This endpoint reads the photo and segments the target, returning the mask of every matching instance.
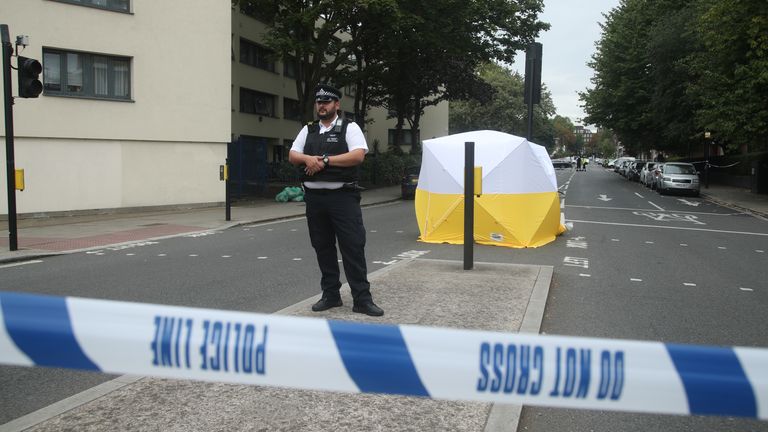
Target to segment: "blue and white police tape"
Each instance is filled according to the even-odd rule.
[[[303,389],[412,395],[441,399],[524,404],[572,408],[678,414],[728,415],[768,419],[768,349],[709,347],[620,340],[504,333],[401,325],[364,324],[351,322],[88,299],[0,292],[0,364],[60,367],[171,378],[275,386]]]

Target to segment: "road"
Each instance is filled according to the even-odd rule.
[[[555,270],[542,329],[542,333],[687,343],[768,347],[768,339],[763,330],[768,288],[758,269],[768,264],[768,222],[697,198],[660,195],[599,167],[590,166],[587,172],[557,170],[566,218],[574,227],[550,245],[525,250],[475,245],[475,261],[552,265]],[[270,313],[318,294],[318,272],[303,217],[292,220],[237,227],[228,230],[129,245],[50,258],[17,265],[0,267],[0,286],[16,291]],[[568,410],[526,407],[518,430],[768,430],[767,424],[740,419],[698,418]],[[368,241],[366,255],[370,272],[415,256],[462,261],[462,246],[419,243],[412,202],[406,201],[363,209]],[[0,367],[0,425],[114,377],[105,375],[56,370]]]

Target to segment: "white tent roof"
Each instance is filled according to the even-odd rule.
[[[524,138],[496,131],[483,130],[452,135],[424,141],[422,163],[418,187],[429,192],[451,194],[463,194],[463,188],[465,142],[475,142],[475,166],[481,166],[483,174],[482,188],[484,193],[503,193],[510,194],[552,192],[557,191],[557,183],[553,166],[545,148],[529,142]]]

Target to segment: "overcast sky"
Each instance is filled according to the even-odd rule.
[[[543,44],[542,67],[542,80],[551,93],[558,115],[568,117],[576,124],[580,124],[580,119],[586,115],[581,108],[577,92],[592,87],[590,80],[594,71],[586,65],[595,50],[595,42],[600,39],[601,31],[599,24],[605,21],[603,15],[619,5],[620,0],[545,0],[545,8],[539,19],[550,24],[552,29],[541,34],[537,41]],[[519,52],[512,68],[524,76],[525,70],[525,52]]]

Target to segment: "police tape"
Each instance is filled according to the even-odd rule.
[[[523,404],[582,409],[634,411],[654,413],[737,416],[768,419],[768,349],[684,345],[634,341],[521,334],[401,325],[374,324],[113,301],[0,292],[0,364],[59,367],[114,373],[316,390],[396,394],[440,399]]]

